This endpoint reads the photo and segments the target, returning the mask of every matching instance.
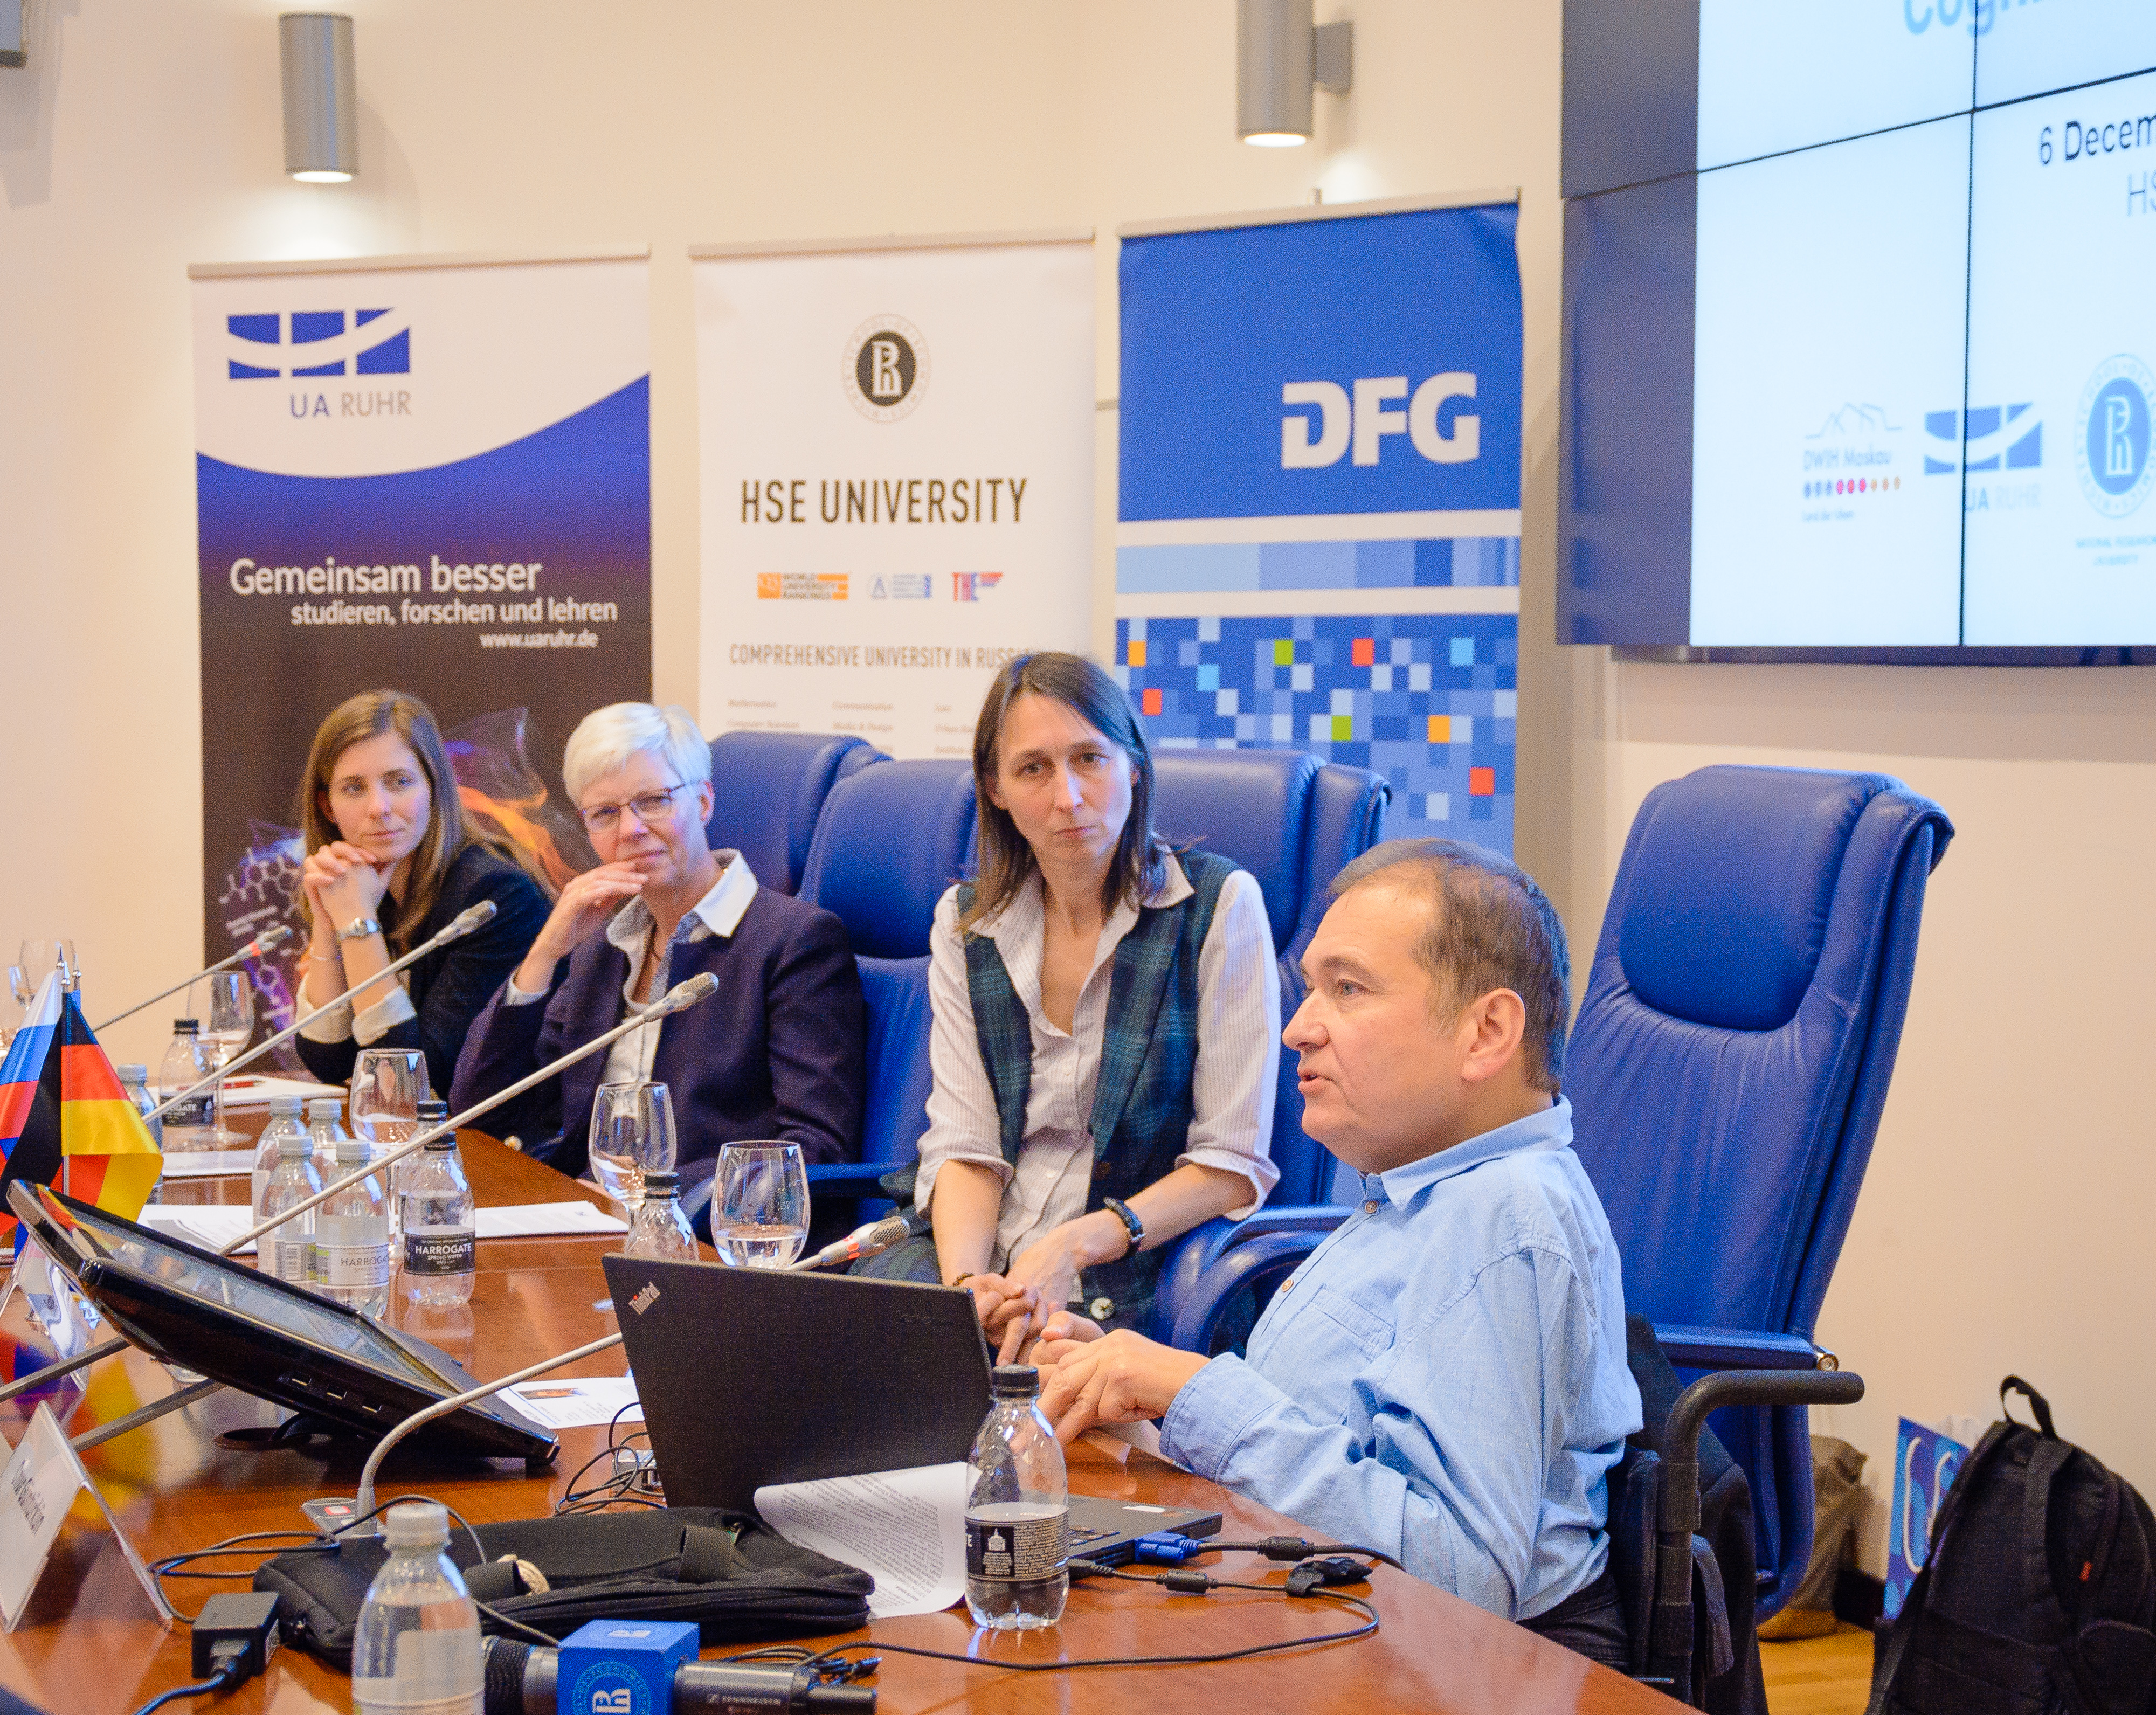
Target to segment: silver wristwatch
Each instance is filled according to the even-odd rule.
[[[371,916],[358,917],[336,931],[336,939],[340,943],[347,940],[377,935],[381,932],[381,927],[377,920]]]

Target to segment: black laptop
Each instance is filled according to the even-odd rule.
[[[752,1510],[754,1491],[767,1485],[965,1461],[991,1400],[991,1362],[968,1294],[960,1290],[859,1277],[667,1261],[613,1254],[603,1260],[644,1416],[658,1480],[670,1504]],[[1070,1553],[1109,1566],[1131,1561],[1139,1537],[1165,1532],[1200,1538],[1219,1533],[1220,1514],[1071,1496]]]

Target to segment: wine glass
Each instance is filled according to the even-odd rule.
[[[349,1112],[354,1133],[367,1143],[370,1158],[375,1159],[418,1135],[418,1107],[430,1090],[424,1054],[418,1049],[363,1049],[357,1055],[350,1087]],[[393,1164],[385,1186],[393,1247],[401,1240],[402,1194],[404,1183],[417,1163],[409,1158]]]
[[[676,1136],[668,1086],[656,1081],[602,1084],[596,1091],[591,1118],[588,1158],[601,1189],[633,1214],[643,1201],[643,1174],[647,1171],[672,1168],[675,1163]]]
[[[712,1241],[721,1260],[738,1266],[778,1269],[793,1262],[803,1246],[808,1229],[809,1197],[804,1162],[799,1144],[774,1140],[727,1143],[719,1152],[712,1208]]]
[[[252,978],[244,970],[215,973],[208,978],[209,1004],[207,1024],[199,1033],[212,1070],[218,1071],[246,1046],[253,1035],[255,1022]],[[247,1143],[249,1137],[226,1126],[224,1114],[224,1081],[221,1076],[213,1088],[212,1147],[228,1149]]]
[[[9,968],[10,985],[13,997],[26,1014],[45,979],[63,963],[70,974],[79,979],[80,970],[72,939],[64,938],[25,939],[20,943],[17,965]]]

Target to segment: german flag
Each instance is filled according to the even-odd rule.
[[[17,1178],[52,1185],[121,1219],[136,1219],[162,1173],[162,1155],[81,1014],[74,994],[62,988],[57,971],[46,978],[0,1068],[0,1239],[13,1238],[17,1224],[5,1201],[7,1186]]]

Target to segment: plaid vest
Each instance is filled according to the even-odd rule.
[[[1193,1113],[1192,1081],[1198,1053],[1199,962],[1223,886],[1238,866],[1218,855],[1189,851],[1177,857],[1194,892],[1175,906],[1140,908],[1137,922],[1116,947],[1090,1131],[1094,1143],[1094,1164],[1086,1209],[1096,1211],[1106,1195],[1126,1199],[1169,1173],[1185,1149]],[[975,933],[965,940],[968,987],[980,1051],[994,1092],[1003,1157],[1014,1166],[1023,1141],[1030,1084],[1032,1048],[1030,1020],[993,938]],[[1106,1318],[1117,1325],[1143,1325],[1167,1249],[1158,1248],[1085,1271],[1081,1292],[1088,1302],[1106,1297],[1116,1307]],[[972,905],[969,884],[958,893],[961,912]]]

